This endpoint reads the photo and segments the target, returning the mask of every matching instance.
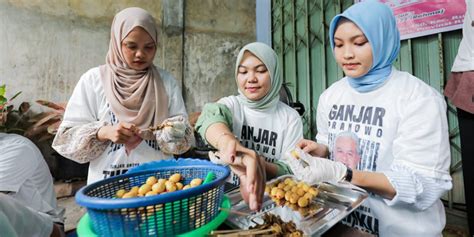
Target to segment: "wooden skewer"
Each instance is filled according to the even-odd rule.
[[[274,231],[274,229],[272,228],[267,228],[269,229],[259,230],[249,230],[238,234],[247,235],[254,235],[261,234]]]
[[[226,211],[226,212],[242,216],[247,216],[251,215],[251,213],[247,213],[234,210],[227,208],[222,208],[221,206],[220,210],[222,211]]]
[[[270,229],[258,230],[259,229],[253,230],[240,230],[242,229],[235,230],[231,230],[213,231],[212,230],[211,235],[214,235],[224,237],[241,236],[245,236],[262,234],[270,232],[272,232],[275,230],[272,228],[268,228]]]
[[[215,230],[211,231],[211,235],[214,235],[225,234],[239,232],[244,231],[241,229],[235,229],[233,230]]]

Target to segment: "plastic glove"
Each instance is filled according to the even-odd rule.
[[[186,136],[186,129],[191,127],[188,122],[186,117],[185,117],[181,115],[173,117],[172,117],[165,120],[161,125],[163,128],[156,131],[155,132],[156,140],[163,140],[167,142],[172,142],[176,141],[181,140]]]
[[[194,137],[193,130],[188,121],[187,118],[181,115],[180,115],[166,119],[162,124],[163,128],[155,131],[154,133],[157,141],[160,148],[164,153],[171,154],[181,154],[187,151],[191,146],[194,142]]]
[[[337,182],[342,180],[345,176],[347,171],[347,167],[343,163],[337,162],[324,158],[314,157],[304,152],[301,149],[297,148],[291,152],[287,152],[285,155],[284,160],[290,167],[295,176],[299,179],[310,184],[314,184],[327,181],[332,182]],[[305,161],[308,165],[306,167]],[[299,159],[303,161],[297,160]]]

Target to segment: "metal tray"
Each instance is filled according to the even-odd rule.
[[[269,196],[265,195],[261,211],[257,212],[252,212],[246,203],[236,198],[238,193],[229,193],[228,195],[234,203],[232,203],[232,210],[250,214],[247,216],[236,215],[231,213],[227,219],[226,223],[232,227],[242,229],[247,229],[263,222],[262,216],[266,213],[277,215],[285,222],[293,221],[298,229],[303,231],[304,235],[311,236],[320,236],[329,229],[348,215],[355,209],[361,205],[368,196],[368,193],[364,190],[346,182],[332,183],[325,182],[320,184],[312,185],[319,189],[319,194],[312,201],[321,206],[313,215],[304,217],[299,213],[286,206],[278,206],[271,200]],[[270,181],[266,184],[274,183],[289,177],[294,180],[300,181],[292,175],[286,175]]]

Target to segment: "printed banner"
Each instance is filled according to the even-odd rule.
[[[466,5],[465,0],[383,0],[378,0],[390,6],[394,12],[402,40],[412,38],[454,30],[461,29],[466,9]],[[356,3],[364,0],[355,0]]]

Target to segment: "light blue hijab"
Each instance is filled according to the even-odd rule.
[[[263,43],[259,42],[255,42],[246,45],[241,49],[238,55],[236,63],[235,72],[235,78],[237,82],[238,68],[243,58],[244,53],[247,51],[251,53],[264,63],[266,67],[270,74],[271,82],[271,88],[267,95],[266,95],[261,99],[257,101],[249,100],[239,88],[239,96],[237,97],[239,101],[248,107],[257,110],[265,110],[272,107],[276,106],[279,100],[279,93],[282,83],[282,79],[280,73],[280,67],[278,57],[274,51],[271,47]]]
[[[373,65],[367,74],[357,78],[348,77],[350,85],[359,92],[363,93],[372,91],[382,86],[389,77],[392,69],[392,64],[398,54],[400,47],[400,35],[396,24],[396,20],[391,9],[386,5],[374,0],[366,0],[350,7],[341,14],[335,16],[330,25],[330,45],[334,51],[334,34],[340,19],[344,17],[351,21],[359,27],[368,40],[371,46],[373,57]]]

